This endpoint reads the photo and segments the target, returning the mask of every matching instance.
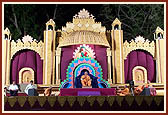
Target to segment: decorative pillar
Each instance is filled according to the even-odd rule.
[[[159,83],[164,83],[164,79],[166,75],[165,76],[166,71],[165,70],[166,66],[165,61],[166,63],[165,59],[166,61],[166,57],[165,53],[166,55],[166,49],[165,51],[166,47],[165,42],[166,44],[166,42],[164,38],[165,38],[164,35],[164,31],[159,27],[157,27],[155,32],[154,34],[154,38],[156,41],[156,72],[157,70],[156,75],[157,73],[156,78],[156,82]]]
[[[125,83],[124,72],[124,65],[123,50],[123,30],[121,30],[121,23],[118,19],[117,17],[113,22],[112,25],[112,29],[111,33],[112,39],[112,50],[113,66],[113,80],[114,82],[112,83],[121,83],[119,84]]]
[[[107,48],[106,53],[107,51],[107,55],[108,67],[108,83],[111,84],[112,84],[111,71],[111,52],[110,48]]]
[[[61,55],[61,48],[58,47],[56,51],[56,85],[58,85],[59,87],[60,83],[60,65],[61,61],[60,63]]]
[[[8,28],[5,29],[3,35],[4,33],[4,38],[2,40],[2,67],[3,65],[2,70],[2,80],[6,82],[3,83],[6,85],[10,85],[10,62],[11,62],[10,58],[11,60],[10,55],[10,44],[11,36],[10,32]]]
[[[53,76],[55,76],[55,70],[54,72],[55,68],[54,70],[55,66],[55,42],[56,34],[55,27],[55,23],[51,18],[46,24],[46,30],[44,32],[44,53],[43,68],[43,84],[48,85],[50,85],[54,83],[53,80],[54,82]]]

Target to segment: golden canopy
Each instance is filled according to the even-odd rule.
[[[102,35],[96,32],[83,30],[83,31],[81,30],[79,31],[75,31],[67,34],[66,37],[65,37],[61,39],[60,39],[59,43],[59,47],[67,46],[70,45],[83,44],[87,44],[102,45],[108,47],[110,47],[105,35],[106,34],[102,34]]]
[[[95,22],[94,16],[92,14],[90,15],[88,11],[84,9],[79,12],[79,13],[74,16],[72,24],[71,22],[67,22],[65,27],[62,27],[61,36],[59,40],[59,47],[67,46],[70,45],[83,44],[87,44],[102,45],[107,47],[111,47],[110,46],[107,40],[106,35],[106,28],[100,24],[102,23],[100,22]]]

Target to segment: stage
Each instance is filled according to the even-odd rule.
[[[52,96],[48,97],[42,96],[25,96],[7,97],[5,95],[4,100],[4,107],[5,111],[163,111],[164,109],[164,96],[124,96],[126,97],[118,96]]]

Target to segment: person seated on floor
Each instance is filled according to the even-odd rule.
[[[117,95],[122,96],[126,96],[130,94],[130,91],[128,87],[127,86],[126,84],[125,87],[123,90],[118,90],[118,91]]]
[[[90,77],[90,80],[88,78],[89,82],[91,82],[91,86],[90,83],[85,84],[87,85],[89,84],[92,88],[98,88],[98,81],[97,81],[97,77],[93,76],[92,74],[89,73],[89,71],[85,69],[83,69],[81,72],[80,75],[75,78],[75,88],[82,88],[83,85],[82,85],[82,80],[81,79],[84,74],[87,74],[86,76],[88,75]],[[87,72],[87,73],[84,73]],[[83,84],[84,84],[84,83]],[[89,86],[88,87],[89,87]]]
[[[120,93],[121,91],[121,90],[118,85],[116,88],[116,94]]]
[[[154,88],[149,80],[148,79],[146,86],[145,84],[145,88],[149,88],[150,90],[150,94],[151,96],[155,96],[156,94],[156,88]]]
[[[44,96],[51,96],[52,90],[52,86],[48,87],[50,88],[45,89],[44,94]]]
[[[152,86],[150,81],[148,80],[146,85],[144,86],[147,88],[152,88],[154,86]]]
[[[19,90],[18,86],[14,80],[10,86],[9,85],[10,96],[18,96],[18,90]]]
[[[144,89],[144,85],[140,85],[134,89],[134,93],[135,95],[139,95],[143,90]]]
[[[91,80],[90,75],[89,77],[87,70],[86,72],[85,70],[84,75],[81,76],[81,82],[83,87],[87,87],[85,86],[91,87]]]
[[[33,84],[33,79],[32,81],[31,79],[30,84],[27,85],[25,89],[25,93],[29,96],[38,96],[37,89],[36,91],[37,87]]]

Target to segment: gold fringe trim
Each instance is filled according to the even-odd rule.
[[[135,100],[138,105],[140,106],[141,105],[143,100],[143,96],[135,96]]]
[[[37,99],[41,107],[43,107],[44,103],[45,105],[46,100],[46,96],[39,96]]]
[[[89,96],[88,95],[87,100],[90,104],[90,106],[94,106],[93,105],[96,98],[95,96]]]
[[[78,95],[77,100],[81,107],[83,106],[85,101],[86,101],[86,97],[84,96],[79,96]]]
[[[131,106],[134,100],[134,97],[132,96],[126,96],[125,99],[127,102],[129,106]]]
[[[53,107],[56,101],[56,97],[54,96],[49,96],[51,97],[47,97],[49,103],[51,107]]]
[[[10,106],[13,107],[15,104],[17,100],[17,97],[9,97],[8,100]]]
[[[23,107],[26,101],[27,101],[27,97],[25,96],[18,96],[18,102],[21,107]]]
[[[162,100],[164,100],[164,97],[160,96],[154,96],[154,100],[157,106],[159,106]]]
[[[119,105],[120,107],[124,98],[124,96],[116,96],[116,100]]]
[[[76,97],[74,96],[68,96],[67,99],[68,102],[71,107],[72,107],[75,101],[76,101]]]
[[[106,98],[106,99],[109,105],[112,106],[115,100],[115,96],[109,96],[107,97]]]
[[[153,100],[153,96],[145,96],[144,99],[148,105],[149,106],[150,106]]]
[[[96,99],[98,102],[101,107],[104,103],[105,99],[105,97],[103,96],[98,96]]]
[[[58,100],[59,104],[63,107],[65,103],[66,99],[66,97],[64,96],[58,96]]]
[[[28,101],[31,107],[33,107],[36,101],[37,101],[37,97],[35,96],[28,96]]]

